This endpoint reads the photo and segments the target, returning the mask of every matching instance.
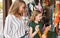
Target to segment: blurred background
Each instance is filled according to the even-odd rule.
[[[0,0],[0,38],[5,38],[3,37],[3,28],[4,28],[5,19],[8,14],[8,10],[10,6],[15,0]],[[58,7],[60,3],[60,0],[49,0],[49,1],[52,1],[50,2],[51,3],[51,7],[52,5],[55,5],[55,10],[58,13],[59,10]],[[60,23],[57,25],[57,29],[58,29],[58,37],[57,38],[60,38]],[[41,2],[43,7],[43,8],[46,7],[44,5],[46,5],[44,4],[44,1],[46,1],[46,0],[42,0],[43,2]],[[24,0],[26,2],[27,5],[29,3],[29,1],[31,2],[31,1],[33,1],[33,0]],[[51,2],[55,1],[54,4]],[[53,21],[55,17],[53,17]],[[53,16],[54,16],[54,13],[53,13]],[[58,19],[57,19],[58,20]],[[59,21],[60,22],[60,21]]]

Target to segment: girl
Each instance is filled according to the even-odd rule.
[[[45,35],[49,32],[48,31],[50,28],[50,26],[46,28],[44,32],[42,32],[43,25],[43,21],[41,20],[42,18],[42,13],[40,11],[36,10],[34,12],[33,10],[32,16],[31,16],[29,25],[30,27],[30,31],[29,32],[30,38],[45,38],[43,37],[47,38],[46,37]],[[42,34],[43,34],[43,35],[42,36]]]
[[[5,38],[20,38],[24,36],[25,34],[25,29],[24,22],[22,18],[22,14],[24,13],[26,5],[24,1],[20,0],[16,0],[11,6],[9,10],[9,14],[6,18],[5,23],[4,34]]]

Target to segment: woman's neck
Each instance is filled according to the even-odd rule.
[[[21,19],[21,15],[17,14],[13,14],[17,17],[15,18]]]

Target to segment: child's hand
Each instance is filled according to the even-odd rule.
[[[39,26],[38,24],[35,28],[35,31],[38,32],[39,30]]]
[[[46,30],[50,30],[51,26],[51,25],[47,27],[46,26]]]
[[[51,28],[51,24],[49,27],[48,25],[45,29],[44,34],[46,35],[50,29]]]
[[[43,34],[42,37],[43,38],[47,38],[47,35]]]

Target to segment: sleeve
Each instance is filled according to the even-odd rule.
[[[7,15],[5,22],[4,33],[4,37],[7,38],[11,38],[9,31],[10,33],[11,31],[11,26],[10,28],[11,24],[11,18],[8,16]]]

